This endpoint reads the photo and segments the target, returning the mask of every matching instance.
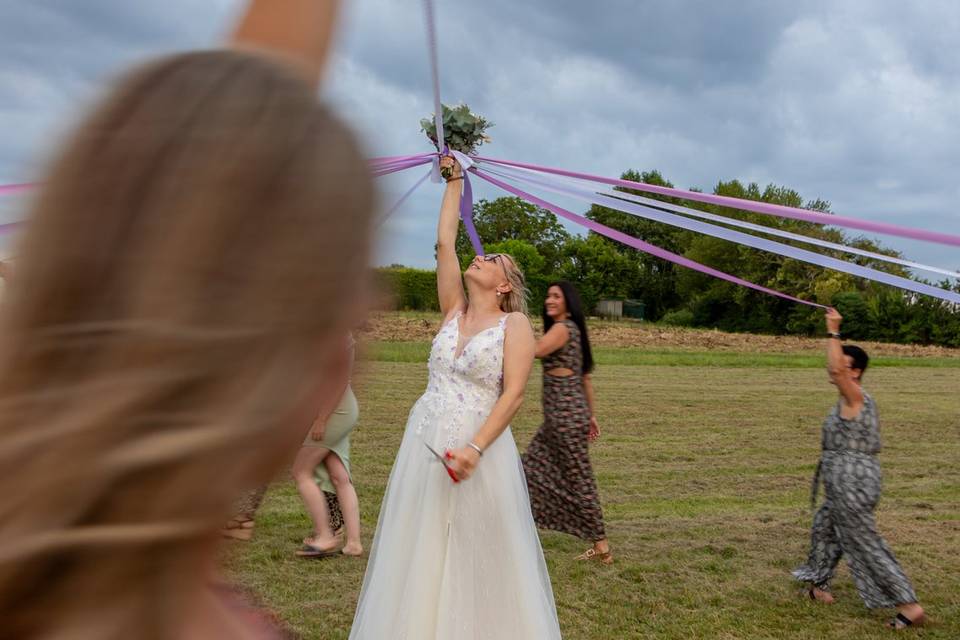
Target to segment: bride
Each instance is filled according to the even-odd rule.
[[[350,637],[354,640],[503,640],[560,638],[555,603],[529,501],[519,456],[508,424],[521,405],[536,346],[526,311],[524,277],[513,260],[503,253],[476,257],[462,276],[455,249],[462,173],[453,158],[443,158],[441,164],[454,170],[445,190],[438,227],[437,274],[439,301],[445,321],[430,350],[428,388],[413,407],[387,487]],[[465,279],[469,293],[469,304],[462,285]]]

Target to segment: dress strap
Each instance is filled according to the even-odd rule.
[[[452,323],[457,321],[463,314],[463,310],[457,310],[450,318],[450,319],[446,321],[443,325],[444,328]]]

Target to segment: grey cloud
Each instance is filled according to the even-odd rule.
[[[960,5],[946,0],[918,4],[909,11],[889,0],[711,2],[707,0],[577,2],[573,0],[473,3],[438,0],[443,97],[446,102],[465,101],[496,123],[488,154],[612,175],[629,168],[658,168],[679,186],[710,189],[720,178],[781,183],[833,203],[835,211],[914,226],[960,231],[954,175],[960,130],[955,117],[960,100],[960,63],[953,54],[960,31]],[[216,42],[240,0],[124,3],[119,0],[19,2],[0,1],[0,116],[16,130],[0,147],[0,178],[23,179],[38,147],[54,136],[88,95],[117,69],[148,54]],[[420,1],[356,0],[348,4],[328,94],[361,133],[371,154],[388,155],[427,150],[417,122],[433,110]],[[437,190],[426,185],[388,224],[380,261],[427,265],[431,261]],[[956,250],[882,239],[888,244],[946,267],[960,263]],[[387,203],[418,177],[413,172],[382,180]],[[496,191],[478,185],[478,196],[496,197]]]

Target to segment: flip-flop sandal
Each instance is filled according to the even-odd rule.
[[[296,552],[296,556],[303,558],[314,559],[319,559],[336,556],[341,552],[337,549],[323,549],[306,543]]]

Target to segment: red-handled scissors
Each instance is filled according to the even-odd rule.
[[[440,454],[435,450],[428,444],[425,441],[424,444],[429,451],[443,464],[448,474],[454,483],[459,483],[460,480],[454,470],[448,464],[445,457]]]

